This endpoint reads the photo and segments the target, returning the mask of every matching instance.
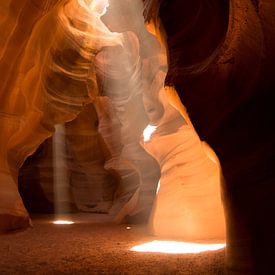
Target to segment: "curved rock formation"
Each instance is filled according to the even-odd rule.
[[[187,124],[182,114],[169,103],[169,92],[163,89],[158,93],[165,111],[163,116],[157,125],[149,140],[144,142],[144,146],[148,152],[152,154],[159,162],[161,169],[161,175],[159,184],[159,188],[152,213],[150,222],[151,232],[157,236],[169,238],[180,239],[187,241],[214,241],[212,242],[224,241],[225,237],[225,232],[224,213],[221,200],[219,164],[211,159],[203,148],[203,145],[192,126]]]

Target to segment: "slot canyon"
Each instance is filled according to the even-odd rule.
[[[275,88],[275,2],[270,0],[17,0],[0,0],[0,265],[0,274],[228,274],[232,275],[253,274],[275,274],[275,159],[274,116],[272,94]]]

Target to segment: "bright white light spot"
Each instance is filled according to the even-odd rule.
[[[63,220],[57,220],[53,222],[53,224],[60,225],[70,225],[75,223],[73,221]]]
[[[146,142],[150,140],[152,134],[156,131],[157,127],[158,126],[148,125],[144,130],[143,132],[144,142]]]
[[[89,6],[91,10],[100,14],[101,16],[105,14],[106,13],[109,6],[109,4],[108,0],[93,0],[90,4]]]
[[[223,244],[209,244],[189,243],[185,242],[167,241],[154,241],[140,245],[131,248],[131,251],[142,252],[156,252],[160,253],[177,254],[199,253],[207,251],[215,251],[223,248],[227,245]]]
[[[126,227],[127,230],[130,230],[132,228],[130,227]]]
[[[159,179],[157,187],[156,194],[158,194],[160,189],[160,181]]]
[[[102,15],[106,14],[107,10],[109,6],[109,3],[107,3],[103,10],[104,11],[100,14]]]

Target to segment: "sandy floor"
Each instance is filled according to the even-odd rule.
[[[34,228],[26,231],[0,236],[0,274],[112,274],[192,274],[196,275],[207,274],[225,274],[224,269],[224,250],[195,254],[176,254],[144,253],[129,251],[133,246],[154,240],[155,238],[146,234],[146,227],[138,225],[131,226],[131,229],[126,229],[127,225],[113,225],[107,224],[103,218],[98,219],[97,216],[84,216],[73,217],[78,223],[71,225],[54,225],[50,223],[50,217],[44,218],[34,219]]]

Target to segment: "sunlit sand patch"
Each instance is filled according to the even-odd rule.
[[[131,251],[142,252],[153,252],[157,253],[178,254],[199,253],[209,251],[214,251],[219,250],[225,248],[226,244],[210,244],[190,243],[186,242],[168,241],[159,241],[155,240],[155,241],[150,242],[135,246],[131,249]]]
[[[68,220],[57,220],[53,222],[53,224],[58,225],[70,225],[75,223],[75,222]]]

